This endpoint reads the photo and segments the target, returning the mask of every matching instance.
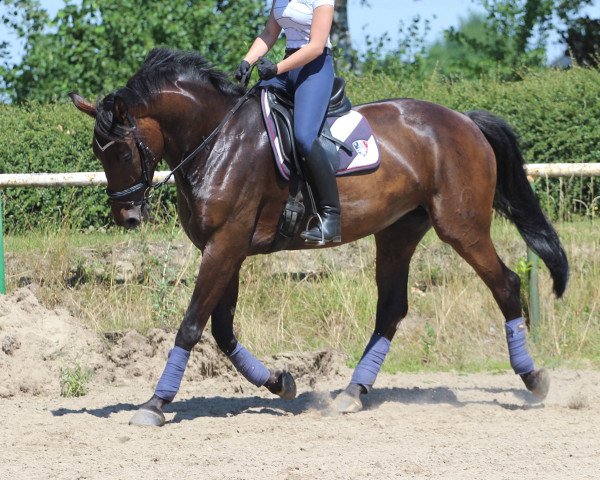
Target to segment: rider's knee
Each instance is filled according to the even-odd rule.
[[[309,155],[313,145],[315,138],[311,135],[305,132],[296,132],[296,142],[300,155],[305,158]]]

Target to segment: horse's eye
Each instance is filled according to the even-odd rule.
[[[121,159],[126,162],[130,162],[132,160],[132,156],[131,152],[127,152],[121,155]]]

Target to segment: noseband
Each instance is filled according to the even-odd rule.
[[[257,86],[255,85],[244,94],[225,116],[216,128],[205,138],[203,142],[181,161],[167,176],[164,180],[153,184],[149,175],[149,163],[156,165],[156,159],[150,149],[139,136],[136,124],[134,119],[128,112],[127,119],[130,126],[134,141],[140,157],[142,172],[142,177],[140,181],[132,186],[120,191],[112,191],[107,188],[106,192],[111,202],[125,206],[127,208],[131,208],[135,206],[143,206],[147,203],[151,191],[159,188],[166,184],[174,173],[188,163],[204,148],[208,145],[254,91]],[[143,195],[141,199],[137,200],[128,200],[128,197],[143,190]]]

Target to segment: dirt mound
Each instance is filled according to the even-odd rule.
[[[108,380],[116,380],[119,376],[121,381],[134,377],[142,377],[150,381],[156,381],[161,373],[168,354],[174,343],[175,334],[166,332],[160,329],[151,329],[146,337],[133,330],[124,334],[110,334],[106,336],[114,342],[107,354],[109,364],[106,368],[107,372],[114,373],[114,377],[108,376]],[[316,378],[339,373],[340,366],[344,364],[342,355],[332,351],[323,350],[310,352],[287,352],[261,358],[268,367],[277,370],[286,370],[293,374],[295,378],[312,385],[316,383]],[[207,378],[220,377],[230,381],[238,381],[238,374],[228,359],[220,351],[210,335],[205,335],[194,349],[186,369],[184,381],[200,381]]]
[[[93,372],[92,385],[111,383],[121,385],[143,380],[150,388],[162,372],[168,353],[174,342],[174,334],[158,329],[151,329],[146,337],[135,331],[107,333],[101,336],[81,326],[68,311],[61,309],[50,310],[41,305],[35,295],[36,285],[28,285],[7,296],[0,296],[0,341],[3,349],[0,355],[0,399],[20,395],[57,395],[60,391],[60,376],[63,369],[79,366],[82,370]],[[262,359],[271,368],[288,370],[304,383],[314,386],[317,378],[338,372],[343,360],[340,355],[327,351],[300,353],[284,353]],[[197,381],[212,377],[219,377],[238,382],[239,376],[225,356],[221,353],[210,335],[206,335],[193,351],[185,376],[186,381]]]
[[[6,398],[21,393],[36,395],[53,393],[60,390],[59,380],[61,368],[68,367],[78,364],[90,368],[102,362],[100,344],[96,335],[78,325],[67,311],[60,309],[50,310],[40,305],[35,295],[35,285],[20,289],[8,296],[0,296],[0,338],[2,342],[2,353],[0,353],[0,397]]]

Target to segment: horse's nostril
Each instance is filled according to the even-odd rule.
[[[140,220],[134,217],[130,217],[125,220],[124,225],[126,229],[131,229],[135,228],[140,225]]]

